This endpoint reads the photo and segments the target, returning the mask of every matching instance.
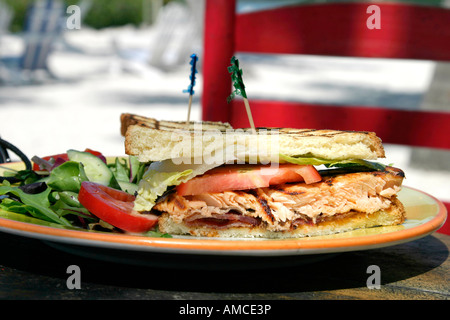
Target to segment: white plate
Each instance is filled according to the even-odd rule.
[[[239,257],[236,266],[247,260],[254,265],[255,258],[265,257],[267,262],[275,264],[294,263],[293,256],[304,256],[298,263],[326,258],[317,255],[326,255],[358,250],[372,249],[395,245],[415,240],[430,234],[438,229],[444,224],[447,214],[445,206],[438,200],[432,196],[421,191],[404,186],[398,197],[406,208],[406,221],[400,226],[379,227],[357,230],[334,235],[291,239],[241,239],[201,238],[188,236],[168,238],[156,238],[137,235],[72,230],[51,227],[0,218],[0,230],[6,232],[21,236],[34,238],[42,240],[59,249],[103,260],[152,265],[161,264],[178,266],[180,256],[195,256],[205,264],[206,257],[214,256],[216,261],[228,257]],[[192,267],[198,266],[198,262],[192,261]],[[156,262],[154,254],[159,255]]]

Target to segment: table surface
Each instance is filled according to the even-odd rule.
[[[256,270],[189,270],[132,265],[98,260],[60,250],[42,241],[0,232],[0,299],[40,300],[51,299],[118,299],[125,300],[158,299],[171,300],[175,299],[232,300],[268,299],[273,300],[304,299],[366,299],[401,300],[405,299],[426,300],[450,300],[449,272],[450,267],[449,258],[450,236],[437,233],[406,243],[384,248],[342,253],[326,257],[320,261],[281,267],[260,268]],[[368,279],[372,274],[367,268],[372,265],[380,267],[381,283],[380,289],[371,289],[367,287]],[[67,269],[71,264],[80,267],[80,289],[69,289],[67,285],[71,273]],[[190,257],[180,257],[179,266]]]

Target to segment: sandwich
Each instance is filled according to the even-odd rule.
[[[401,225],[405,219],[405,210],[397,195],[401,188],[405,173],[401,169],[379,163],[377,159],[385,157],[385,152],[380,138],[373,132],[278,128],[257,128],[256,133],[246,129],[233,129],[228,123],[212,122],[181,122],[161,121],[131,114],[121,114],[121,130],[125,138],[125,152],[148,164],[147,170],[140,182],[134,205],[134,209],[142,214],[151,213],[158,215],[158,231],[175,235],[189,235],[201,237],[249,238],[293,238],[326,235],[379,226]]]

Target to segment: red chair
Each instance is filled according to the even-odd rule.
[[[450,61],[450,10],[437,7],[400,3],[333,3],[298,5],[249,13],[237,14],[235,0],[206,0],[203,66],[202,120],[229,122],[233,127],[249,127],[242,99],[236,99],[227,104],[227,98],[232,90],[230,76],[226,68],[230,65],[230,58],[237,53],[296,54],[374,58],[421,59],[439,61]],[[444,149],[450,149],[450,112],[399,109],[391,109],[383,107],[316,105],[308,103],[253,100],[249,97],[254,122],[258,126],[373,131],[386,143]],[[372,15],[367,10],[370,5],[375,5],[380,9],[381,29],[371,29],[367,27],[367,19]],[[450,224],[446,223],[439,231],[450,235]],[[450,211],[450,204],[445,204]]]

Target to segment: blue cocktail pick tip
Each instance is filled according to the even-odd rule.
[[[187,89],[182,91],[185,93],[189,93],[191,95],[195,94],[193,89],[195,85],[195,74],[198,73],[196,66],[198,59],[198,58],[197,54],[193,54],[189,57],[191,57],[190,65],[192,65],[191,70],[190,79],[191,81]]]

